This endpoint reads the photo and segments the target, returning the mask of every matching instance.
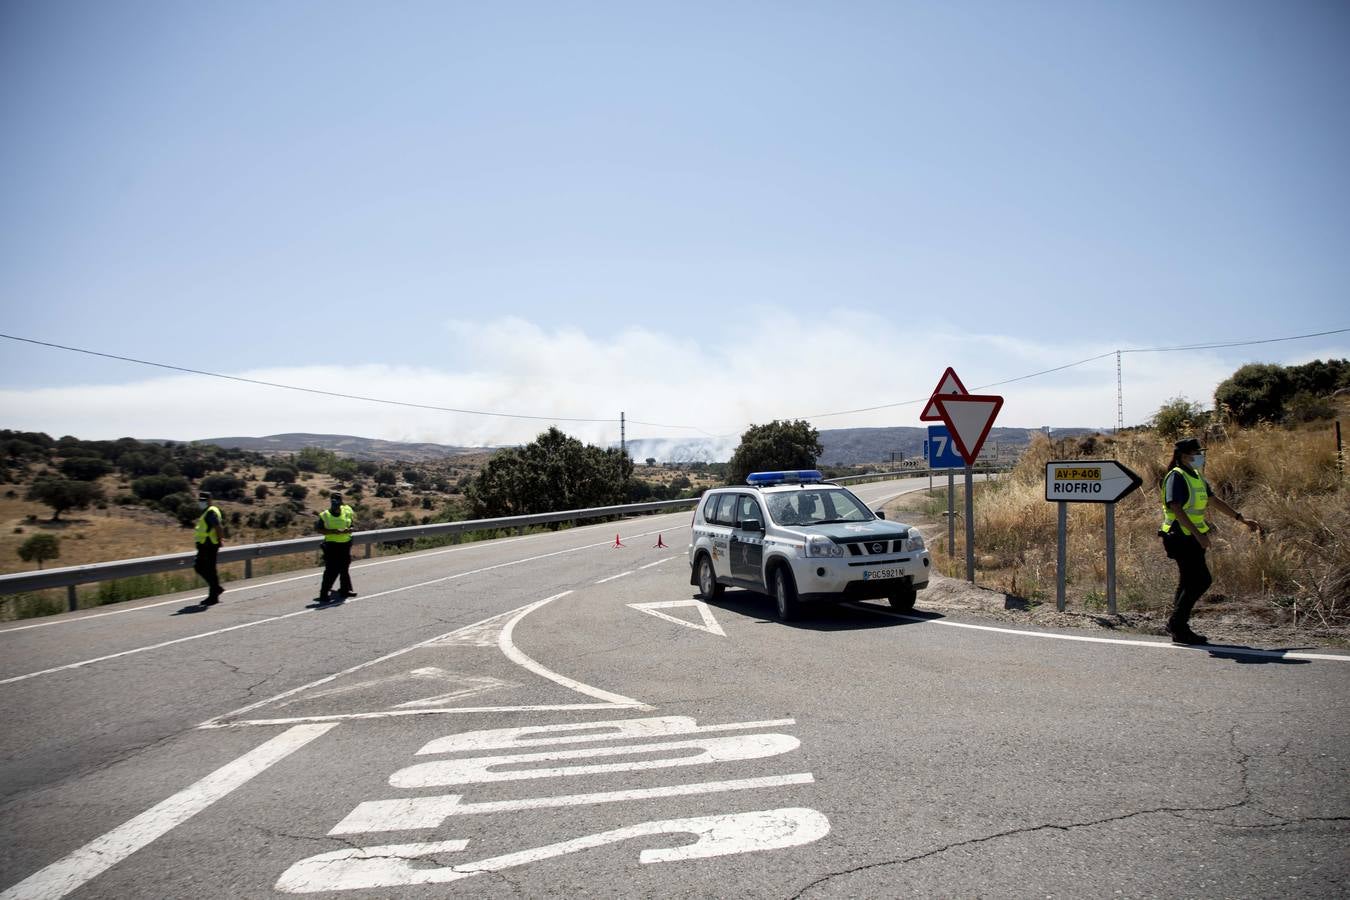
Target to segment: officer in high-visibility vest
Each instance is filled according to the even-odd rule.
[[[355,521],[353,508],[342,503],[341,493],[331,493],[329,509],[319,512],[315,529],[325,535],[322,547],[325,566],[319,596],[315,599],[322,604],[356,596],[349,573],[352,541],[351,535]],[[330,592],[335,582],[340,586],[336,597]]]
[[[195,535],[196,557],[194,563],[194,569],[208,585],[208,595],[199,604],[204,607],[216,605],[223,591],[217,573],[217,557],[224,533],[223,521],[220,509],[212,503],[211,493],[201,492],[198,499],[198,504],[202,512],[195,525]]]
[[[1210,545],[1212,528],[1206,520],[1206,511],[1212,506],[1244,524],[1252,531],[1262,530],[1260,524],[1244,516],[1215,494],[1200,473],[1204,465],[1204,451],[1198,439],[1190,438],[1175,442],[1172,458],[1162,484],[1163,523],[1159,531],[1168,557],[1176,561],[1179,572],[1173,607],[1167,623],[1167,630],[1175,644],[1206,644],[1208,638],[1190,629],[1189,618],[1196,603],[1213,582],[1206,560],[1206,551]]]

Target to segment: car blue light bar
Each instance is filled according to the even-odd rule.
[[[767,486],[781,484],[816,482],[824,481],[822,473],[816,470],[792,470],[788,471],[760,472],[748,474],[746,484],[758,486]]]

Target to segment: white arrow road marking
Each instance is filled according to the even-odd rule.
[[[183,790],[10,888],[0,895],[0,900],[52,900],[66,895],[197,814],[267,769],[333,728],[336,724],[310,724],[291,728]]]
[[[649,788],[488,802],[462,802],[462,795],[455,794],[363,802],[330,831],[330,835],[355,834],[385,831],[408,831],[440,827],[450,816],[576,806],[705,794],[814,783],[812,773],[792,774],[696,783]]]
[[[795,725],[795,719],[764,720],[699,726],[692,716],[657,716],[632,719],[513,727],[455,733],[429,741],[415,754],[420,756],[586,743],[592,742],[741,731]]]
[[[667,601],[646,603],[626,604],[631,608],[679,625],[725,637],[725,632],[716,620],[708,606],[700,601],[692,600]],[[694,607],[700,614],[703,624],[699,624],[660,612],[659,610],[686,607]]]
[[[828,834],[831,824],[823,814],[806,808],[784,808],[751,812],[647,822],[456,866],[414,867],[412,860],[462,850],[467,842],[457,840],[348,849],[317,855],[294,864],[279,879],[274,889],[291,894],[394,887],[418,884],[441,884],[637,838],[665,834],[693,834],[697,840],[674,847],[641,849],[638,860],[643,864],[713,857],[805,845]]]

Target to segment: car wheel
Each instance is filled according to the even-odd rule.
[[[787,567],[780,565],[775,571],[773,576],[774,596],[776,601],[778,617],[781,622],[790,622],[799,617],[799,603],[794,581]]]
[[[719,597],[723,592],[724,586],[717,582],[711,560],[706,553],[699,556],[698,571],[698,579],[700,594],[703,599],[710,600]]]
[[[909,611],[913,609],[915,605],[917,597],[917,589],[911,586],[898,589],[888,597],[889,605],[894,609],[902,611]]]

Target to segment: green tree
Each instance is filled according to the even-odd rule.
[[[44,561],[59,558],[60,554],[59,542],[55,535],[40,533],[30,537],[21,544],[17,550],[18,556],[25,562],[36,561],[40,570]]]
[[[1226,408],[1235,422],[1243,426],[1249,426],[1261,421],[1278,422],[1284,420],[1285,404],[1293,393],[1291,380],[1285,368],[1275,364],[1249,364],[1241,367],[1231,376],[1219,384],[1215,391],[1216,408]]]
[[[294,483],[298,477],[298,470],[292,466],[286,465],[269,468],[264,475],[264,480],[273,483],[277,485]]]
[[[166,495],[156,503],[161,509],[175,517],[179,524],[185,527],[192,527],[202,514],[197,498],[189,492],[179,492]]]
[[[740,444],[734,452],[727,468],[727,481],[730,485],[743,483],[747,475],[756,471],[814,468],[823,448],[819,440],[819,432],[804,420],[783,421],[775,420],[766,425],[753,425],[743,433]]]
[[[58,520],[61,513],[70,509],[85,509],[93,502],[104,499],[102,488],[95,483],[50,477],[37,478],[30,486],[25,498],[45,504],[53,510],[53,520]]]
[[[246,484],[242,479],[233,475],[219,474],[206,477],[201,482],[201,490],[210,492],[215,499],[238,500],[243,498]]]
[[[82,481],[93,481],[113,471],[113,466],[108,462],[100,457],[84,456],[73,456],[63,460],[60,466],[61,472],[69,478]]]
[[[312,447],[306,447],[293,456],[295,467],[301,471],[312,472],[329,472],[338,460],[336,454],[328,450]]]
[[[1193,434],[1207,423],[1208,415],[1198,404],[1180,396],[1171,399],[1157,410],[1149,422],[1162,438],[1168,441],[1174,441]]]
[[[172,494],[188,492],[190,487],[188,480],[180,476],[151,475],[135,479],[131,485],[133,493],[142,500],[149,501],[159,501]]]
[[[480,517],[521,515],[618,504],[624,502],[633,470],[633,461],[617,448],[604,449],[583,443],[553,427],[522,447],[496,451],[466,491],[474,515]]]

